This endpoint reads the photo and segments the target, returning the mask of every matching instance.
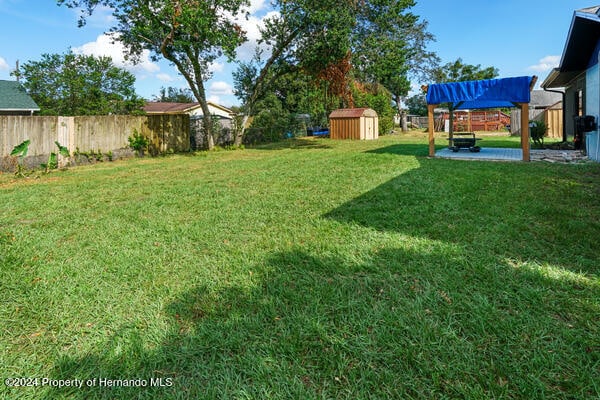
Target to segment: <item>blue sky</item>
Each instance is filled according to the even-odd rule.
[[[444,63],[462,58],[465,63],[499,68],[500,77],[528,75],[537,75],[541,83],[551,68],[557,65],[563,50],[574,10],[598,4],[584,1],[562,0],[422,0],[411,10],[429,23],[429,30],[436,38],[429,48],[437,53]],[[64,53],[71,49],[80,53],[112,56],[116,63],[128,69],[136,75],[136,88],[139,95],[148,98],[157,93],[162,86],[186,87],[185,83],[174,68],[165,62],[153,63],[147,57],[139,66],[128,65],[122,58],[120,49],[104,34],[112,22],[109,10],[99,10],[83,29],[77,27],[78,14],[74,10],[56,6],[55,0],[0,0],[0,79],[15,79],[9,76],[18,59],[21,63],[33,60],[39,60],[44,53]],[[214,76],[206,85],[209,99],[227,106],[239,104],[232,92],[232,72],[236,66],[220,59],[213,67]],[[241,20],[251,40],[238,51],[238,58],[247,59],[251,56],[253,44],[257,37],[261,19],[270,12],[268,0],[252,0],[250,11],[252,16],[249,21]]]

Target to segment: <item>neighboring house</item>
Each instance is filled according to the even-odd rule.
[[[543,121],[548,127],[547,136],[553,138],[563,138],[563,122],[562,99],[561,93],[541,90],[533,90],[531,93],[531,99],[529,105],[529,120],[534,120]],[[520,135],[520,109],[517,108],[511,112],[511,121],[510,123],[512,135]]]
[[[199,103],[149,102],[142,108],[148,115],[167,114],[190,114],[192,149],[199,149],[205,147],[204,135],[202,133],[202,122],[203,114],[202,109]],[[208,102],[208,107],[213,118],[218,117],[222,129],[214,140],[218,144],[227,144],[233,140],[231,131],[234,115],[233,111],[225,107],[212,102]]]
[[[600,5],[579,10],[574,12],[559,67],[552,70],[541,86],[546,89],[555,88],[564,88],[564,99],[565,127],[567,135],[574,135],[577,141],[579,135],[584,135],[588,157],[600,162],[599,134],[597,121],[600,115],[600,68],[599,64],[600,48]],[[579,118],[589,115],[593,118]]]
[[[163,102],[147,102],[143,109],[148,114],[189,114],[192,119],[197,118],[202,118],[203,114],[202,109],[199,103],[185,103]],[[211,115],[220,117],[221,120],[232,120],[234,115],[233,111],[223,106],[208,101],[208,107]]]
[[[35,112],[41,111],[40,109],[33,99],[29,96],[19,82],[14,81],[0,80],[0,115],[31,115]]]

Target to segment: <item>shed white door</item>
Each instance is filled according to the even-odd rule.
[[[365,139],[368,140],[373,140],[374,138],[374,119],[369,117],[365,118]]]

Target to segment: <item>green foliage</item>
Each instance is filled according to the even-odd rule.
[[[43,54],[40,61],[30,61],[21,65],[13,74],[18,76],[27,91],[40,107],[40,115],[61,115],[66,116],[81,115],[140,114],[144,100],[136,95],[134,86],[135,78],[133,74],[125,70],[115,66],[109,57],[99,57],[74,54],[70,52],[65,54]]]
[[[21,159],[25,157],[27,155],[29,146],[31,142],[30,140],[26,140],[14,147],[10,154],[12,156],[17,156],[21,158]]]
[[[43,170],[47,173],[51,172],[50,171],[58,168],[58,155],[65,157],[70,157],[69,149],[62,145],[57,141],[55,141],[55,145],[57,146],[58,150],[58,154],[54,152],[50,153],[47,163],[42,163],[41,166]]]
[[[236,95],[243,101],[246,113],[257,116],[262,110],[261,100],[274,92],[281,101],[283,110],[292,113],[308,113],[316,125],[327,125],[327,116],[333,109],[348,105],[348,83],[355,79],[375,85],[382,85],[394,95],[394,99],[398,105],[410,88],[408,75],[415,75],[426,70],[435,56],[425,50],[425,45],[433,38],[426,30],[427,24],[408,11],[413,5],[413,1],[399,0],[335,1],[281,0],[274,3],[279,14],[270,18],[262,32],[261,43],[270,46],[269,58],[264,58],[259,50],[252,61],[241,63],[234,75]],[[374,105],[382,116],[381,130],[386,133],[393,125],[390,108],[382,103]],[[360,98],[359,104],[379,103],[376,99]],[[349,69],[343,61],[352,59]]]
[[[98,149],[96,153],[96,161],[101,162],[105,161],[104,160],[104,152],[103,154],[102,150]]]
[[[433,41],[433,37],[427,30],[427,22],[420,20],[418,16],[410,12],[410,7],[414,5],[412,1],[400,0],[369,0],[361,3],[356,9],[356,21],[352,34],[352,47],[354,70],[355,77],[363,82],[376,83],[383,85],[392,93],[395,101],[399,104],[401,99],[407,95],[410,89],[410,77],[417,77],[425,75],[437,61],[435,54],[427,51],[426,46],[428,42]]]
[[[417,94],[410,97],[406,100],[406,105],[408,109],[409,114],[414,115],[423,116],[427,116],[428,111],[427,108],[426,98],[424,94]]]
[[[384,135],[390,133],[393,129],[393,118],[395,111],[392,106],[391,97],[391,93],[386,88],[381,85],[364,85],[360,91],[355,85],[353,92],[353,95],[356,107],[369,107],[376,111],[378,115],[379,125],[379,134]]]
[[[143,156],[148,147],[149,143],[149,139],[134,129],[133,134],[128,137],[129,146],[136,151],[138,156]]]
[[[544,138],[548,130],[548,126],[542,121],[537,120],[529,121],[530,132],[530,136],[535,146],[540,147],[538,148],[543,148],[544,142]]]
[[[10,154],[12,156],[18,156],[18,159],[16,167],[15,176],[22,177],[27,176],[27,170],[23,164],[23,158],[27,155],[29,147],[31,141],[28,139],[17,145],[13,148]]]
[[[55,141],[55,145],[57,146],[59,150],[59,154],[63,156],[64,157],[70,157],[70,155],[69,151],[67,147],[63,146],[57,141]]]
[[[153,96],[153,101],[160,102],[190,103],[195,102],[194,96],[192,92],[189,88],[176,88],[172,87],[164,88],[166,87],[161,87],[158,95]]]
[[[474,65],[464,64],[460,57],[456,61],[448,63],[442,66],[435,68],[433,72],[433,78],[436,83],[455,82],[475,80],[490,79],[496,78],[498,76],[499,72],[497,68],[493,67],[482,68],[481,65]]]
[[[283,139],[288,126],[290,113],[283,109],[280,101],[273,96],[269,96],[263,103],[264,108],[261,109],[255,117],[250,128],[246,134],[244,139],[245,143],[257,143],[274,142]]]

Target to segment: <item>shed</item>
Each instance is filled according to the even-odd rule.
[[[373,140],[378,138],[378,116],[375,110],[368,108],[353,108],[349,109],[341,109],[335,110],[329,115],[330,127],[330,138],[335,139]]]

